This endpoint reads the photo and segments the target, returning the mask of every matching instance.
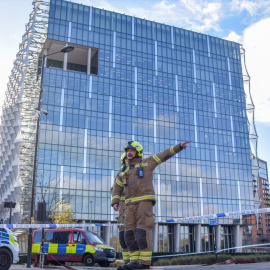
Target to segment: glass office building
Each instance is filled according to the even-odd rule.
[[[187,217],[250,209],[254,209],[252,174],[248,126],[240,50],[240,44],[214,37],[151,21],[62,0],[52,0],[44,6],[43,17],[44,28],[41,34],[38,53],[35,63],[45,54],[53,53],[68,44],[74,46],[75,50],[67,54],[55,54],[47,57],[44,72],[44,92],[42,98],[42,108],[50,114],[41,116],[39,131],[36,194],[36,204],[44,196],[48,203],[55,198],[68,200],[71,204],[78,221],[94,221],[103,223],[115,221],[116,214],[110,206],[111,196],[109,190],[120,167],[120,158],[127,141],[136,140],[143,145],[145,158],[180,142],[190,141],[188,148],[156,168],[154,176],[154,183],[157,202],[155,207],[156,221],[178,217]],[[155,228],[155,241],[154,250],[159,251],[179,251],[188,252],[212,249],[213,228],[207,223],[172,225],[162,224]],[[220,248],[232,246],[236,243],[232,219],[220,219],[219,232],[221,239]],[[24,174],[20,176],[23,183],[32,178]],[[36,69],[36,75],[40,73],[41,61]],[[117,228],[112,228],[110,234],[116,234]],[[25,169],[20,161],[21,173]]]

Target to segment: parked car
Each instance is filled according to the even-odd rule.
[[[16,237],[11,230],[10,230],[6,228],[0,228],[0,269],[3,270],[8,270],[10,267],[12,263],[17,263],[19,260],[19,247],[18,242]]]
[[[116,254],[114,248],[105,244],[98,234],[86,230],[78,229],[44,229],[44,241],[43,252],[45,255],[44,264],[50,263],[55,264],[69,262],[81,262],[88,266],[92,266],[96,263],[103,267],[107,267],[111,262],[115,262],[116,258]],[[32,258],[37,263],[39,262],[40,256],[42,237],[42,230],[36,230],[33,235],[32,244]]]

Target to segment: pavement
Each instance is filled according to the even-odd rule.
[[[232,263],[228,264],[224,264],[204,265],[184,265],[162,266],[152,266],[151,269],[154,270],[164,270],[162,269],[171,270],[185,269],[190,270],[233,270],[254,270],[254,268],[257,270],[269,270],[270,268],[270,262],[260,262],[256,263],[252,263],[236,264]],[[32,270],[47,269],[60,269],[81,270],[87,270],[85,269],[92,270],[116,270],[116,268],[114,267],[101,267],[71,266],[47,266],[43,268],[39,268],[31,266]],[[10,269],[11,270],[17,270],[28,269],[25,264],[23,265],[12,265]]]

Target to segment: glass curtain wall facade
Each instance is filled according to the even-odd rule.
[[[175,27],[91,7],[59,0],[51,0],[50,7],[47,40],[64,42],[75,46],[74,55],[76,55],[76,46],[97,51],[95,62],[95,72],[87,73],[85,68],[72,68],[65,70],[52,66],[45,68],[44,83],[43,108],[50,114],[41,118],[38,164],[37,202],[41,196],[42,187],[47,187],[46,199],[56,192],[60,198],[68,197],[78,220],[113,221],[115,215],[110,206],[110,187],[120,166],[120,157],[127,140],[137,140],[144,146],[144,156],[148,156],[163,150],[179,142],[190,141],[188,148],[155,169],[154,184],[157,197],[155,212],[157,220],[175,217],[183,217],[249,209],[253,209],[252,178],[248,132],[239,44]],[[77,63],[84,67],[85,63]],[[91,207],[90,200],[94,201]]]
[[[1,154],[0,159],[1,195],[0,210],[3,209],[4,201],[14,197],[17,201],[16,220],[28,223],[34,154],[35,105],[40,79],[42,54],[47,54],[43,82],[42,109],[50,114],[41,116],[39,131],[37,173],[35,196],[35,206],[45,198],[49,212],[52,201],[65,199],[70,203],[79,222],[115,222],[116,213],[110,206],[110,188],[120,167],[120,157],[128,140],[136,140],[143,145],[145,158],[181,142],[190,141],[188,148],[156,168],[154,176],[154,183],[157,203],[154,209],[157,220],[253,209],[254,205],[252,169],[250,158],[249,130],[246,112],[245,87],[247,80],[243,78],[241,59],[243,49],[240,44],[159,23],[62,0],[40,1],[35,0],[35,7],[18,55],[26,55],[29,59],[30,72],[22,68],[26,75],[21,77],[22,88],[8,91],[13,99],[7,98],[1,130]],[[205,219],[201,224],[189,223],[157,226],[154,251],[171,252],[190,252],[211,250],[214,242],[214,230]],[[246,218],[233,219],[220,218],[217,231],[220,236],[219,247],[230,247],[238,243],[239,227],[247,224]],[[117,228],[95,227],[96,231],[118,249]],[[53,54],[66,45],[73,45],[75,50],[67,54]],[[243,230],[247,244],[252,240],[251,232],[247,226]],[[14,183],[13,173],[5,174],[11,166],[22,182]],[[21,139],[7,132],[12,124],[17,134],[22,134]],[[32,25],[36,25],[35,36],[28,35]],[[26,46],[29,38],[31,51]],[[268,186],[265,179],[265,193]],[[22,123],[17,127],[20,118]]]

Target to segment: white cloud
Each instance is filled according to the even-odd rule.
[[[270,26],[270,18],[266,18],[252,25],[245,29],[242,37],[232,32],[226,39],[229,39],[237,42],[242,41],[242,43],[246,52],[246,64],[248,72],[251,78],[250,82],[251,84],[251,93],[255,107],[255,119],[259,122],[270,123],[270,82],[269,78],[270,62],[270,53],[269,49],[270,45],[270,37],[267,33],[269,32]]]
[[[222,3],[218,0],[207,1],[199,0],[176,0],[170,1],[166,0],[142,1],[138,4],[137,2],[132,2],[116,1],[112,2],[104,0],[100,1],[96,0],[73,0],[73,2],[81,3],[85,5],[89,5],[120,13],[124,13],[131,16],[135,16],[139,18],[145,18],[145,19],[185,28],[200,32],[205,32],[211,30],[221,32],[218,23],[222,14]]]
[[[220,2],[220,1],[209,2],[200,0],[180,0],[183,4],[187,10],[189,10],[192,16],[188,16],[191,18],[191,22],[193,30],[201,32],[204,32],[209,30],[212,29],[218,32],[220,31],[220,29],[218,23],[222,14],[221,8],[222,6]]]
[[[176,8],[176,4],[169,4],[168,1],[164,0],[162,0],[162,1],[155,4],[154,3],[154,8],[157,10],[163,11],[161,12],[169,15],[174,13],[174,9]]]
[[[269,32],[270,26],[270,18],[259,21],[258,23],[252,25],[244,31],[243,40],[243,44],[246,51],[246,58],[247,66],[251,79],[251,86],[252,96],[254,101],[255,107],[255,120],[262,122],[270,122],[270,82],[269,78],[270,62],[270,53],[269,49],[270,45],[270,37],[267,33]]]
[[[104,0],[72,0],[72,2],[81,4],[89,6],[92,6],[101,9],[109,10],[110,11],[114,11],[118,13],[124,13],[124,6],[126,5],[123,5],[123,9],[121,6],[121,8],[117,7],[116,2],[112,2]]]
[[[225,39],[236,42],[242,44],[243,44],[243,36],[237,34],[236,32],[232,31]]]
[[[256,1],[240,0],[233,0],[232,3],[231,9],[234,11],[238,11],[241,12],[245,10],[250,13],[251,16],[253,16],[260,7],[262,3],[260,2],[262,1]]]
[[[135,7],[128,8],[128,14],[136,14],[137,17],[139,17],[151,20],[155,20],[159,22],[177,26],[178,27],[183,27],[187,29],[191,29],[200,32],[204,32],[212,29],[216,31],[220,31],[218,23],[220,19],[221,13],[221,3],[218,1],[207,3],[205,1],[197,0],[186,0],[174,1],[172,4],[165,0],[161,0],[163,1],[157,2],[151,6],[147,6],[139,8]]]
[[[177,23],[179,15],[179,13],[178,12],[178,16],[176,16],[177,5],[175,4],[170,4],[165,0],[160,1],[162,2],[158,2],[148,7],[144,6],[144,7],[131,6],[127,8],[127,13],[133,15],[140,18],[144,18],[148,20],[157,21],[161,23],[172,24],[173,24]]]
[[[232,0],[231,5],[231,11],[241,12],[246,11],[249,13],[253,20],[254,20],[259,16],[268,16],[270,12],[270,0],[255,0],[257,1],[251,0]]]

